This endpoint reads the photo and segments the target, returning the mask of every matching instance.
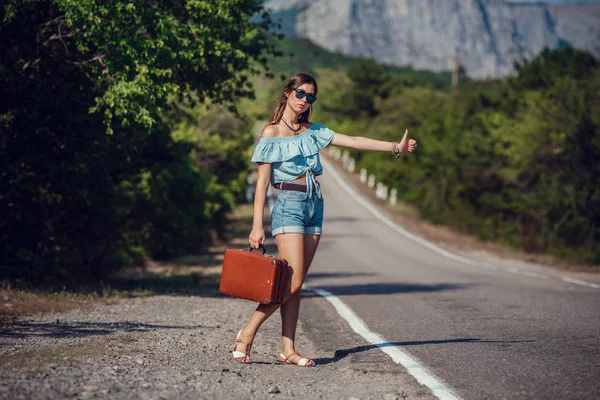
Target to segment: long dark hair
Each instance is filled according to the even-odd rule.
[[[297,88],[305,84],[312,84],[315,92],[314,94],[316,97],[318,90],[316,80],[311,75],[304,73],[297,73],[289,79],[282,93],[280,101],[277,107],[276,107],[268,125],[278,124],[282,117],[287,101],[286,93],[290,93]],[[304,123],[309,121],[312,107],[309,107],[308,109],[299,115],[298,120],[299,123]]]

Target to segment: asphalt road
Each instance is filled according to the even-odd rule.
[[[499,270],[489,270],[450,259],[418,244],[386,226],[344,190],[328,171],[319,179],[325,199],[324,235],[306,282],[306,286],[322,288],[334,294],[353,310],[371,330],[410,354],[463,399],[600,399],[600,289],[576,285],[555,279],[540,279]],[[351,357],[356,368],[400,368],[389,357],[354,333],[328,302],[307,294],[302,307],[301,319],[305,328],[319,334],[320,345],[338,350],[337,357]],[[335,337],[352,334],[356,346],[340,349]],[[332,332],[323,331],[322,326],[328,326]],[[511,264],[504,259],[503,268]]]

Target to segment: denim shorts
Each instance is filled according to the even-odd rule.
[[[310,196],[305,192],[289,190],[280,190],[278,198],[272,210],[271,216],[272,236],[284,233],[298,233],[310,235],[322,235],[322,229],[324,205],[324,201],[314,193]]]

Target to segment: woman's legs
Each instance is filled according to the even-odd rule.
[[[293,271],[291,279],[291,292],[283,302],[284,305],[295,296],[295,292],[297,292],[299,301],[299,293],[305,276],[308,269],[305,265],[304,258],[304,234],[287,233],[275,236],[276,241],[280,257],[286,259]],[[275,304],[265,305],[261,304],[257,308],[244,328],[240,337],[241,341],[247,343],[252,343],[258,329],[281,305]],[[238,343],[237,350],[246,353],[246,345],[243,343]]]
[[[291,286],[291,297],[281,307],[282,333],[282,352],[286,357],[296,353],[294,344],[300,306],[300,292],[304,281],[313,259],[319,243],[320,236],[316,235],[303,235],[302,241],[303,241],[302,251],[303,269],[297,273],[295,268]],[[290,362],[297,363],[301,356],[290,356]],[[281,245],[293,245],[294,243],[284,243]]]

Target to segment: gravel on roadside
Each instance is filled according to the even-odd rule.
[[[338,399],[394,399],[411,398],[428,399],[433,397],[426,389],[413,382],[404,386],[410,378],[406,373],[393,369],[358,368],[351,356],[310,369],[278,363],[280,322],[278,313],[268,320],[259,331],[252,350],[253,365],[245,365],[235,362],[231,355],[235,335],[256,307],[254,303],[221,296],[213,289],[194,296],[160,296],[124,299],[113,305],[100,304],[94,307],[24,319],[2,327],[0,331],[0,399],[60,399],[64,398],[143,399],[280,399],[303,398]],[[322,348],[304,334],[301,320],[298,332],[298,349],[314,358],[331,359],[336,349]]]
[[[256,303],[220,295],[213,281],[218,278],[222,252],[227,247],[242,248],[247,245],[247,234],[251,228],[252,205],[243,205],[236,211],[227,243],[212,248],[210,256],[189,258],[170,264],[151,265],[146,275],[134,274],[131,281],[153,296],[134,297],[122,296],[110,297],[108,301],[71,303],[68,308],[50,307],[62,311],[31,315],[24,312],[0,325],[0,399],[210,399],[434,399],[431,393],[378,349],[370,349],[347,325],[322,298],[304,298],[296,338],[297,350],[316,361],[317,367],[306,368],[278,363],[281,329],[279,311],[261,327],[252,348],[252,365],[239,364],[232,357],[235,336],[256,308]],[[269,237],[266,244],[270,254],[277,250],[274,241]],[[44,298],[36,297],[30,308],[38,305]]]

